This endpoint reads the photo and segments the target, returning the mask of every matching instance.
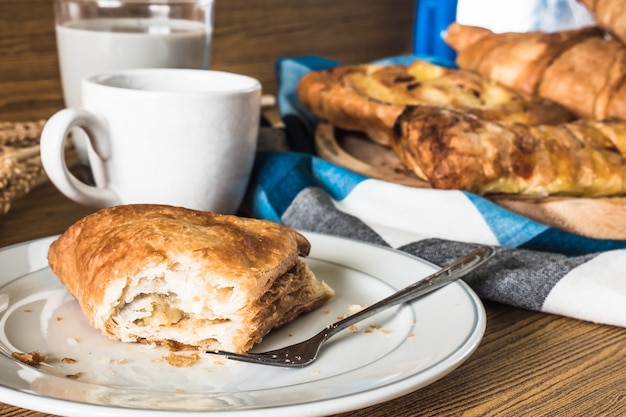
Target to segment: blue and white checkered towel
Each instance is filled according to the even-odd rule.
[[[441,266],[480,244],[497,246],[496,256],[465,279],[480,297],[520,308],[557,314],[594,322],[626,327],[626,241],[592,239],[551,228],[509,211],[479,196],[462,191],[419,189],[368,178],[327,162],[305,152],[312,148],[312,134],[316,121],[295,99],[295,86],[302,75],[310,70],[335,65],[333,61],[312,57],[282,59],[276,64],[279,83],[279,108],[288,130],[290,144],[298,152],[259,151],[244,210],[249,215],[272,220],[299,229],[346,237],[391,247],[410,253]]]

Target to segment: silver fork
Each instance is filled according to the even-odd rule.
[[[208,350],[204,353],[221,355],[230,359],[252,363],[284,367],[304,367],[315,361],[323,343],[336,334],[341,331],[392,306],[413,300],[442,287],[455,280],[464,276],[482,264],[494,254],[495,250],[488,246],[481,246],[453,262],[446,267],[427,277],[356,313],[330,325],[309,339],[283,348],[264,352],[252,353],[236,353],[219,350]]]

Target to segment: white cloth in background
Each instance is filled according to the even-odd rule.
[[[581,27],[595,24],[588,10],[576,0],[458,0],[456,21],[462,24],[484,27],[496,33],[509,32],[524,32],[538,30],[550,32]]]

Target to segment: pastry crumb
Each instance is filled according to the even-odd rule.
[[[35,367],[39,367],[41,363],[45,362],[47,358],[47,355],[43,354],[37,350],[35,350],[28,353],[18,352],[13,352],[12,355],[13,358],[25,364]]]
[[[65,357],[61,359],[61,362],[69,364],[72,364],[78,362],[74,359]]]
[[[371,325],[363,332],[366,333],[372,333],[376,330],[379,330],[380,328],[380,326],[376,325]]]
[[[182,354],[170,353],[169,355],[159,358],[153,359],[153,361],[165,360],[169,365],[177,367],[188,367],[192,366],[201,358],[198,352],[190,354]]]
[[[80,378],[83,374],[82,372],[78,372],[75,374],[71,374],[65,375],[66,378],[71,379],[76,379]]]
[[[361,311],[367,307],[368,306],[356,305],[349,305],[348,308],[348,314],[351,315],[355,314]]]
[[[348,317],[361,311],[367,307],[366,305],[358,305],[350,304],[348,306],[346,314],[340,315],[342,316],[337,316],[337,320],[342,320]]]

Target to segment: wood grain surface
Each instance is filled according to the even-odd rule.
[[[568,197],[553,196],[544,198],[504,195],[491,195],[486,197],[497,204],[514,212],[546,225],[581,235],[601,239],[626,239],[626,197],[594,198]],[[430,187],[427,182],[417,177],[412,171],[408,170],[392,150],[375,143],[358,133],[339,130],[328,124],[322,123],[317,128],[315,141],[317,153],[324,159],[369,177],[419,188]]]
[[[211,68],[241,73],[258,78],[261,82],[265,93],[276,93],[274,66],[277,59],[284,56],[318,55],[346,63],[365,62],[388,56],[409,53],[412,49],[413,19],[416,1],[408,0],[255,0],[215,0],[214,31],[211,55]],[[0,120],[28,120],[48,117],[63,106],[55,38],[52,0],[0,0]]]
[[[626,416],[626,330],[517,309],[485,301],[488,319],[485,337],[477,350],[465,363],[445,377],[420,390],[382,404],[343,414],[342,417],[474,416]],[[276,91],[272,65],[279,56],[318,54],[346,62],[359,62],[410,51],[414,2],[397,0],[216,0],[216,29],[213,56],[213,67],[255,75],[262,80],[266,92]],[[35,120],[50,115],[63,106],[56,57],[51,0],[0,0],[0,120]],[[0,247],[63,232],[69,225],[93,210],[74,204],[47,182],[13,204],[9,213],[0,217]],[[0,417],[36,417],[53,416],[0,403]]]

